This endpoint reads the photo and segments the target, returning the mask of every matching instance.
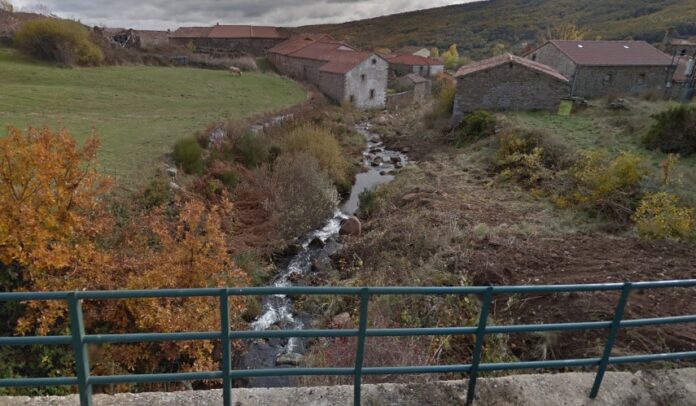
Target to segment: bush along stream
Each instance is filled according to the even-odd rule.
[[[308,234],[278,266],[278,273],[272,282],[272,286],[283,287],[292,286],[305,277],[330,266],[330,258],[340,247],[340,234],[360,234],[360,221],[354,216],[358,209],[360,193],[394,180],[394,172],[407,163],[407,156],[400,152],[386,149],[377,134],[370,130],[370,125],[366,123],[355,126],[356,130],[366,138],[367,146],[363,153],[363,164],[366,170],[357,175],[349,197],[326,223],[323,227]],[[302,362],[305,349],[304,339],[300,338],[256,340],[249,344],[247,351],[241,362],[241,367],[250,369],[265,368],[279,368],[296,366]],[[312,314],[299,314],[295,312],[292,298],[285,295],[275,295],[262,298],[263,312],[252,324],[251,328],[258,331],[275,329],[290,330],[300,330],[311,324]],[[291,386],[291,380],[287,377],[250,378],[245,386],[254,387],[268,387]]]

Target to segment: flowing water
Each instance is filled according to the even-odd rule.
[[[272,282],[273,286],[283,287],[292,286],[292,281],[312,272],[312,264],[316,261],[328,261],[329,257],[337,251],[340,245],[337,239],[340,231],[342,221],[355,214],[359,205],[359,196],[363,191],[373,189],[378,185],[390,182],[394,179],[393,172],[407,162],[407,157],[400,152],[386,149],[376,133],[370,131],[369,123],[356,126],[356,130],[366,138],[367,146],[363,154],[363,163],[366,170],[356,176],[356,181],[352,188],[350,197],[336,210],[334,216],[326,222],[323,227],[308,234],[302,242],[299,252],[278,266],[278,274]],[[285,295],[276,295],[263,298],[263,314],[252,323],[253,330],[265,330],[275,328],[286,330],[300,330],[311,322],[311,315],[299,315],[294,312],[292,300]],[[281,339],[257,340],[249,344],[247,353],[242,361],[242,368],[264,368],[287,367],[283,365],[276,366],[276,357],[286,354],[304,354],[304,339],[299,338]],[[256,387],[290,386],[290,380],[286,377],[264,377],[262,378],[250,378],[247,386]],[[321,240],[321,245],[316,240]]]

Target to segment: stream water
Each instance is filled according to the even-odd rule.
[[[272,286],[285,287],[293,285],[293,281],[312,272],[312,264],[318,261],[328,261],[330,256],[336,252],[340,246],[338,239],[342,221],[355,214],[359,206],[359,196],[363,191],[373,189],[378,185],[390,182],[394,179],[393,172],[398,169],[407,162],[407,157],[400,152],[386,149],[377,134],[371,131],[369,124],[359,124],[355,129],[366,138],[367,146],[363,154],[363,164],[366,170],[356,176],[356,181],[352,188],[350,197],[336,210],[334,216],[327,221],[323,227],[310,233],[302,240],[299,252],[283,261],[278,267],[278,273],[272,282]],[[254,330],[264,330],[276,328],[287,330],[300,330],[311,323],[311,315],[295,313],[291,299],[285,295],[265,296],[263,302],[263,313],[251,324]],[[264,368],[287,367],[290,365],[277,365],[277,358],[286,354],[301,354],[305,352],[304,340],[300,338],[257,340],[251,343],[242,362],[242,368]],[[286,377],[262,377],[249,379],[246,386],[253,387],[269,387],[290,386],[290,379]]]

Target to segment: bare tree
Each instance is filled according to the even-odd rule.
[[[4,11],[6,12],[13,13],[14,11],[14,7],[10,0],[0,0],[0,11]]]

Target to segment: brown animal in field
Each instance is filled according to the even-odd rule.
[[[242,72],[238,67],[232,66],[230,68],[229,66],[229,71],[232,76],[241,76],[242,74]]]

